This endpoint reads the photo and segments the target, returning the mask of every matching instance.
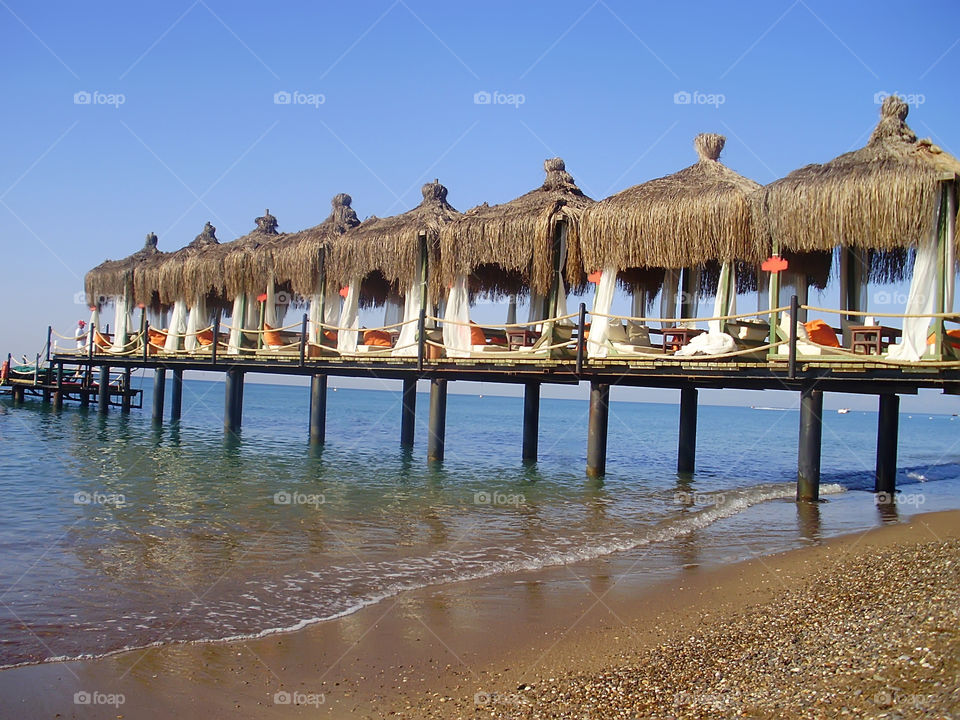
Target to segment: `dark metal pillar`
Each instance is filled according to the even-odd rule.
[[[537,382],[529,382],[524,385],[523,427],[522,460],[527,461],[536,461],[538,456],[539,413],[541,384]]]
[[[110,380],[110,367],[106,365],[102,365],[99,372],[98,387],[98,405],[97,409],[99,414],[107,414],[109,410],[110,398],[109,384]]]
[[[879,399],[876,475],[875,480],[875,492],[884,493],[892,497],[896,490],[896,479],[898,440],[899,410],[899,396],[895,394],[880,394]]]
[[[181,418],[182,410],[183,369],[174,369],[172,372],[171,395],[171,403],[170,420],[178,420]]]
[[[797,500],[818,501],[819,495],[821,456],[823,392],[808,387],[801,392],[798,457]]]
[[[123,376],[123,387],[124,393],[121,400],[121,413],[129,413],[131,409],[131,397],[130,395],[132,370],[128,367],[124,369]]]
[[[63,404],[63,391],[62,387],[63,375],[63,367],[62,363],[58,363],[55,368],[55,377],[56,389],[53,396],[53,407],[58,410],[62,408]]]
[[[325,431],[327,388],[327,375],[314,375],[311,379],[309,440],[311,444],[319,445],[325,443]]]
[[[400,443],[402,447],[413,447],[414,443],[417,387],[417,378],[404,378],[402,392],[401,437]]]
[[[447,401],[447,380],[442,378],[433,378],[431,382],[428,442],[427,456],[429,461],[442,461],[444,456],[446,407]]]
[[[157,368],[154,375],[152,415],[152,420],[156,423],[162,423],[163,417],[165,393],[166,370],[163,368]]]
[[[698,390],[694,387],[685,387],[681,389],[680,402],[679,434],[678,449],[678,473],[693,473],[695,469],[697,431],[698,396]]]
[[[242,417],[243,371],[236,368],[231,368],[225,374],[225,406],[224,429],[229,432],[237,432],[241,426]]]
[[[605,469],[607,449],[607,438],[609,406],[609,384],[591,381],[588,429],[587,464],[586,472],[589,477],[597,477],[605,474]]]

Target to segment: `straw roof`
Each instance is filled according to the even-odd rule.
[[[749,195],[761,187],[757,183],[736,173],[718,161],[726,139],[721,135],[706,133],[697,136],[693,142],[699,158],[696,163],[676,173],[629,188],[598,203],[584,213],[582,224],[582,244],[584,265],[592,271],[611,265],[622,271],[631,268],[663,268],[676,269],[703,265],[709,261],[758,261],[767,255],[766,250],[752,243]]]
[[[147,234],[143,248],[122,260],[107,260],[89,271],[85,276],[84,284],[87,301],[90,306],[97,305],[100,297],[122,296],[128,293],[133,295],[135,270],[152,259],[164,255],[157,247],[158,237],[152,232]]]
[[[450,285],[458,276],[480,274],[475,280],[490,290],[517,292],[529,289],[544,295],[548,293],[553,283],[554,241],[557,224],[565,221],[567,229],[567,255],[564,275],[567,283],[576,286],[583,285],[585,274],[580,258],[580,219],[584,209],[595,203],[576,186],[561,157],[544,161],[546,177],[541,186],[507,203],[491,206],[485,203],[467,212],[460,220],[444,229],[441,235],[441,251],[444,283]],[[511,277],[523,279],[523,287],[512,287]],[[501,275],[491,271],[495,266],[501,270]]]
[[[264,246],[280,237],[277,227],[277,219],[266,210],[264,216],[255,219],[256,228],[248,234],[228,243],[209,244],[200,251],[187,257],[183,266],[183,280],[188,291],[202,295],[222,295],[229,301],[241,293],[249,292],[258,294],[264,291],[272,273],[272,265],[269,253],[261,250]]]
[[[855,247],[873,251],[872,274],[891,274],[905,255],[901,253],[890,258],[885,257],[887,253],[915,245],[934,230],[940,182],[960,174],[960,161],[926,140],[919,140],[905,122],[909,106],[896,96],[889,96],[883,102],[880,120],[865,147],[842,155],[826,163],[807,165],[764,187],[754,198],[754,228],[761,242],[777,241],[781,250],[810,251],[830,251],[837,247]]]
[[[387,218],[371,217],[343,234],[329,239],[325,264],[328,281],[344,287],[356,278],[361,279],[378,270],[387,283],[404,291],[408,285],[416,280],[419,266],[419,237],[423,234],[426,238],[430,268],[437,268],[440,229],[463,215],[446,202],[447,188],[435,181],[422,186],[423,200],[419,206],[405,213]],[[431,285],[436,291],[440,287],[438,273],[431,272]]]
[[[183,269],[187,258],[198,253],[208,246],[218,243],[215,233],[216,229],[207,221],[202,231],[192,242],[176,251],[169,253],[158,253],[139,266],[134,276],[134,294],[137,302],[146,304],[155,303],[163,305],[170,305],[178,299],[184,299],[192,304],[197,298],[196,289],[187,285],[184,279]]]
[[[349,194],[341,193],[334,196],[331,201],[332,211],[328,218],[316,226],[284,236],[271,242],[268,247],[272,258],[275,280],[278,284],[289,283],[292,291],[302,296],[309,296],[315,292],[320,267],[319,252],[328,242],[361,223],[351,206],[352,200]]]

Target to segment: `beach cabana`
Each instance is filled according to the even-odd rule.
[[[416,323],[421,309],[429,309],[438,295],[439,239],[441,228],[462,215],[447,202],[447,188],[435,181],[422,186],[423,200],[419,206],[405,213],[385,218],[372,217],[328,242],[325,257],[326,282],[334,287],[346,288],[339,324],[337,347],[339,352],[349,354],[357,352],[359,322],[358,311],[361,304],[372,305],[384,304],[392,293],[403,297],[403,324],[391,354],[416,355],[417,328]]]
[[[135,275],[139,268],[163,255],[157,247],[158,239],[154,233],[149,233],[146,237],[144,245],[139,251],[121,260],[107,260],[89,271],[85,277],[85,288],[88,304],[93,310],[95,317],[91,319],[91,325],[98,324],[100,305],[104,298],[111,298],[115,309],[114,336],[112,346],[113,352],[123,352],[127,350],[128,336],[132,329],[132,311],[135,304]],[[90,332],[99,331],[100,327],[91,327]]]
[[[450,288],[445,313],[444,343],[450,356],[468,355],[472,346],[469,322],[469,298],[477,294],[498,295],[530,295],[530,322],[565,315],[566,288],[583,286],[586,278],[580,258],[580,218],[584,210],[595,202],[578,188],[560,157],[544,161],[546,177],[541,186],[509,202],[492,206],[484,204],[471,210],[441,232],[441,257],[444,284]],[[551,344],[550,332],[545,332],[547,345]]]
[[[309,339],[311,344],[320,345],[323,336],[321,329],[323,325],[336,326],[339,314],[340,304],[339,285],[328,283],[325,270],[325,249],[329,242],[361,223],[351,205],[352,199],[349,194],[341,193],[334,196],[331,201],[331,214],[319,225],[287,235],[270,243],[267,248],[271,255],[275,283],[288,286],[292,292],[307,300],[309,311]]]
[[[919,316],[904,318],[901,346],[891,348],[889,356],[914,362],[926,354],[932,314],[952,312],[955,265],[955,231],[957,208],[957,178],[960,173],[960,161],[926,140],[920,140],[905,122],[909,106],[895,95],[884,99],[880,119],[866,146],[825,163],[805,166],[764,187],[755,197],[754,228],[761,243],[771,244],[774,251],[839,252],[841,308],[845,342],[849,347],[849,325],[863,324],[868,280],[900,280],[908,269],[907,252],[916,254],[905,314]],[[930,354],[940,357],[944,329],[941,318],[933,322],[935,343]]]
[[[642,311],[643,301],[637,302],[651,275],[663,277],[661,311],[664,317],[677,317],[677,294],[681,291],[680,317],[695,317],[695,302],[701,288],[701,270],[720,265],[716,309],[718,315],[727,315],[734,309],[736,264],[756,264],[767,255],[766,249],[756,243],[750,231],[750,195],[761,186],[742,176],[718,162],[726,139],[718,134],[700,134],[693,141],[699,160],[683,170],[624,190],[587,209],[582,220],[581,245],[585,268],[600,272],[593,313],[609,316],[618,278],[627,282],[634,293],[634,314]],[[591,357],[604,357],[615,348],[611,344],[611,332],[622,330],[619,319],[601,323],[601,318],[594,318],[587,347]],[[713,323],[710,330],[722,333],[722,323]],[[635,273],[647,281],[630,280]]]

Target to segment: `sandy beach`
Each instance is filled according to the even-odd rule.
[[[960,708],[960,512],[942,512],[835,539],[811,547],[722,567],[690,567],[680,578],[640,590],[606,572],[604,563],[418,591],[398,596],[338,620],[315,625],[298,632],[233,643],[161,646],[93,660],[22,667],[0,673],[0,715],[21,718],[302,717],[501,717],[505,718],[726,717],[740,714],[750,717],[944,717]]]

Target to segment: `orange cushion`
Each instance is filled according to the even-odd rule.
[[[212,345],[214,337],[213,331],[211,329],[207,329],[200,332],[196,334],[197,342],[202,346],[207,346]]]
[[[805,323],[804,326],[811,341],[817,344],[830,347],[839,347],[840,345],[834,330],[829,324],[819,318]]]
[[[956,347],[960,347],[960,329],[946,330],[947,339],[950,345]],[[935,344],[935,334],[931,333],[928,337],[927,344],[931,345]]]
[[[96,346],[101,349],[106,349],[110,348],[112,344],[110,339],[96,330],[94,338],[94,342]]]
[[[263,344],[267,346],[280,346],[284,344],[279,332],[269,325],[265,323],[263,337]]]
[[[471,345],[486,345],[486,337],[481,327],[472,322],[471,323]]]
[[[164,346],[167,336],[167,332],[162,330],[157,330],[150,328],[152,329],[148,329],[148,335],[150,343],[161,348]]]
[[[388,348],[392,347],[392,343],[390,335],[388,332],[381,330],[368,330],[364,332],[362,345],[384,347]]]
[[[338,334],[336,330],[325,330],[323,333],[324,338],[334,343],[338,342]]]

